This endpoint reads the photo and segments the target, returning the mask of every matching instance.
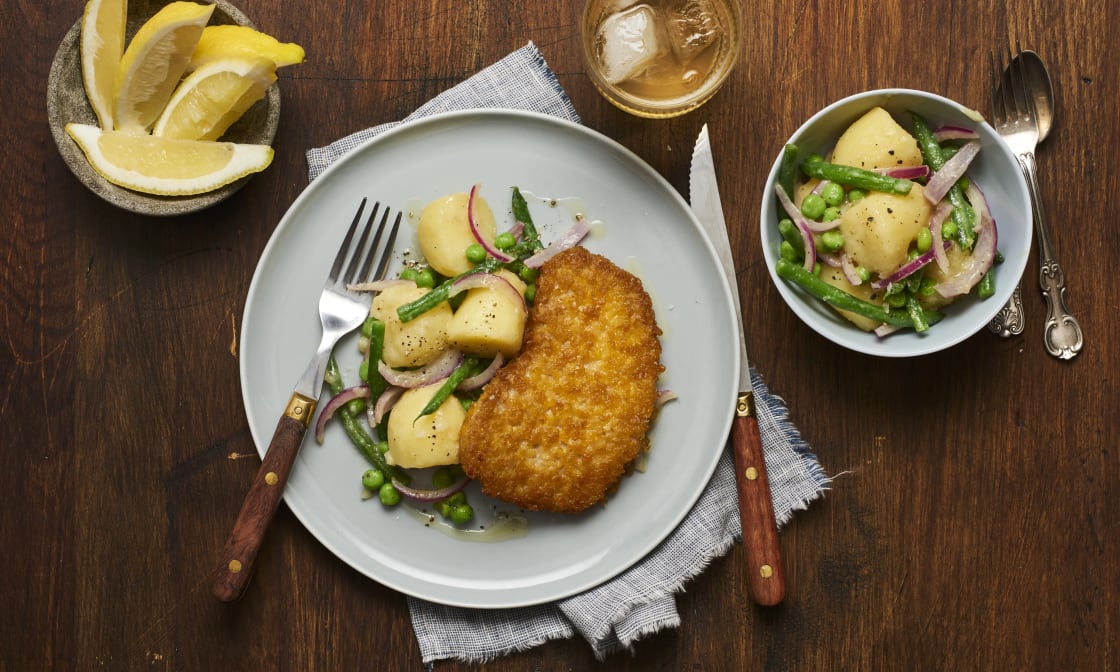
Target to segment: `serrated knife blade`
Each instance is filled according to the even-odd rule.
[[[775,516],[754,402],[736,274],[720,197],[708,129],[705,123],[695,144],[690,171],[690,201],[692,209],[715,248],[722,268],[728,280],[737,313],[740,351],[740,393],[731,432],[743,543],[749,565],[748,588],[752,599],[760,605],[773,606],[784,600],[785,584]]]

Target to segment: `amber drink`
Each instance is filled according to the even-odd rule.
[[[581,27],[584,55],[592,81],[606,98],[624,110],[643,117],[668,117],[682,114],[700,106],[715,94],[729,74],[738,56],[742,29],[741,0],[588,0],[584,8]]]

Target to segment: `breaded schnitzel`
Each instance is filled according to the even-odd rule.
[[[648,446],[648,432],[658,404],[657,379],[661,373],[659,333],[650,299],[639,279],[600,256],[576,246],[555,256],[540,268],[534,305],[520,354],[501,370],[469,409],[460,434],[460,462],[467,475],[479,481],[485,494],[531,510],[578,512],[602,500],[624,474],[628,465]]]

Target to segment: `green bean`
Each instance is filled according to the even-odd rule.
[[[512,209],[515,219],[523,225],[522,238],[528,245],[529,249],[533,252],[541,250],[544,246],[540,239],[540,236],[535,227],[525,199],[521,193],[518,187],[514,186],[512,196]]]
[[[925,313],[917,299],[913,295],[908,293],[906,296],[906,308],[914,329],[919,333],[926,332],[929,328],[929,323],[925,317]]]
[[[394,474],[398,471],[388,465],[383,454],[378,445],[365,429],[361,427],[357,419],[349,410],[345,404],[336,411],[336,415],[339,419],[347,435],[358,450],[372,465],[387,474]],[[328,360],[327,369],[324,378],[332,395],[336,395],[342,391],[343,387],[341,376],[335,359],[332,354]]]
[[[904,311],[894,311],[858,298],[825,282],[807,271],[802,267],[784,260],[778,260],[775,267],[779,276],[796,284],[817,298],[834,307],[863,316],[876,321],[897,327],[908,327],[913,326],[910,316]],[[932,325],[941,319],[942,314],[931,311],[923,311],[923,316],[928,324]]]
[[[958,242],[964,250],[971,250],[977,237],[974,229],[975,213],[965,198],[960,180],[948,190],[948,198],[953,208],[951,216],[956,226],[956,234]],[[921,116],[912,112],[913,131],[925,163],[935,172],[941,169],[946,161],[944,153],[933,132]]]
[[[455,280],[470,274],[482,272],[491,272],[500,268],[502,263],[493,258],[488,258],[470,270],[456,276],[445,281],[420,297],[397,308],[397,314],[402,322],[408,322],[447,300],[450,294],[450,287]]]
[[[787,218],[782,218],[778,223],[779,230],[785,242],[789,244],[796,253],[799,259],[803,259],[805,253],[804,244],[804,240],[797,225],[791,220]]]
[[[813,159],[802,164],[802,169],[805,174],[811,177],[838,183],[860,189],[905,195],[909,193],[913,185],[912,181],[893,177],[855,167],[829,163],[821,159]]]
[[[982,277],[977,286],[977,296],[981,299],[987,299],[994,295],[996,289],[994,276],[990,268]]]
[[[367,366],[365,379],[370,391],[370,401],[375,402],[385,390],[387,385],[378,368],[378,362],[382,359],[386,326],[384,322],[375,318],[370,318],[369,346],[367,352]]]
[[[444,382],[418,415],[417,419],[436,411],[439,407],[453,392],[458,385],[464,380],[477,372],[479,358],[474,355],[467,355],[459,365]]]

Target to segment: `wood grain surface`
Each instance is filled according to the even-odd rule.
[[[306,46],[307,63],[280,71],[283,105],[274,164],[228,201],[193,215],[161,220],[130,214],[100,201],[70,174],[50,136],[45,105],[48,69],[62,36],[82,14],[82,0],[8,0],[0,4],[4,156],[0,256],[0,411],[5,431],[0,487],[0,670],[423,670],[404,598],[337,561],[282,505],[259,556],[252,588],[235,604],[221,604],[210,593],[210,571],[259,462],[241,403],[237,352],[241,318],[253,269],[275,225],[308,181],[304,151],[370,125],[398,119],[433,96],[531,40],[540,48],[586,124],[634,150],[685,194],[691,146],[703,122],[710,125],[743,299],[750,357],[836,481],[825,496],[780,531],[788,594],[777,609],[755,608],[747,596],[741,545],[713,563],[677,600],[683,623],[599,663],[582,640],[557,641],[477,667],[441,661],[436,670],[1115,670],[1120,668],[1120,502],[1115,428],[1120,411],[1120,300],[1112,269],[1120,253],[1116,194],[1120,194],[1120,63],[1114,46],[1120,3],[1035,0],[748,0],[744,57],[723,90],[701,110],[675,120],[649,121],[627,116],[601,99],[582,70],[576,29],[579,1],[393,0],[339,2],[246,0],[234,3],[267,32]],[[802,326],[771,285],[758,243],[757,216],[765,173],[785,138],[816,110],[845,95],[881,86],[926,89],[987,111],[987,53],[1010,38],[1040,53],[1051,68],[1057,99],[1057,124],[1038,154],[1042,197],[1087,345],[1072,363],[1049,358],[1040,337],[1043,307],[1032,258],[1024,285],[1027,333],[1007,341],[984,331],[947,352],[913,361],[877,359],[841,350]]]

